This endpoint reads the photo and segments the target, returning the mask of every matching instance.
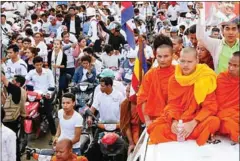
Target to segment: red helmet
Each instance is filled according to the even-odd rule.
[[[116,133],[108,133],[106,134],[105,134],[101,140],[101,143],[105,145],[111,145],[115,143],[119,137]]]

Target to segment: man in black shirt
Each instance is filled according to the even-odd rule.
[[[103,30],[104,31],[109,34],[109,39],[108,44],[112,46],[116,51],[120,51],[120,45],[124,46],[124,44],[128,44],[127,43],[124,37],[120,32],[121,28],[121,25],[116,22],[111,22],[109,25],[109,29],[106,28],[103,22],[104,21],[99,21],[99,26],[100,24]]]

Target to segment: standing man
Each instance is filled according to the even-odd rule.
[[[9,81],[10,80],[16,75],[18,75],[25,76],[27,73],[27,65],[24,60],[20,59],[19,56],[19,48],[15,43],[14,45],[10,45],[7,49],[7,53],[9,58],[10,58],[6,63],[6,70],[5,68],[6,77]]]
[[[80,29],[81,21],[78,15],[76,15],[75,9],[74,7],[70,7],[69,10],[69,15],[65,17],[65,18],[62,24],[63,25],[67,26],[68,32],[73,34],[76,36],[77,40],[80,34],[81,28]]]
[[[239,51],[239,47],[240,48],[238,35],[240,28],[239,20],[239,16],[227,22],[225,22],[221,24],[221,28],[223,35],[223,39],[217,39],[209,37],[205,31],[205,17],[202,15],[203,13],[202,9],[199,9],[200,14],[200,18],[198,20],[197,24],[196,35],[198,40],[203,42],[205,48],[209,51],[213,58],[214,64],[214,68],[217,73],[224,72],[228,67],[228,62],[232,55],[235,51]]]
[[[19,75],[15,75],[13,78],[12,83],[8,81],[6,77],[2,74],[1,77],[1,82],[3,83],[7,90],[8,94],[8,96],[3,107],[6,114],[3,120],[4,125],[12,130],[18,135],[19,129],[19,125],[21,122],[21,117],[25,117],[26,116],[25,109],[25,102],[27,97],[26,92],[22,87],[25,83],[25,79],[23,76]],[[20,161],[20,152],[19,141],[17,138],[17,150],[16,148],[17,154],[17,161]]]

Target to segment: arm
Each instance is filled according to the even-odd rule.
[[[73,76],[73,80],[72,78],[73,83],[77,83],[80,81],[78,81],[80,78],[80,71],[81,67],[80,67],[76,69],[74,75]]]
[[[81,131],[81,127],[75,127],[75,131],[74,136],[72,140],[73,145],[74,144],[80,141]]]
[[[196,36],[198,40],[199,41],[203,42],[203,43],[205,47],[210,53],[214,58],[214,54],[217,54],[215,53],[214,52],[215,48],[216,48],[221,40],[210,38],[205,32],[205,28],[207,27],[203,24],[205,24],[204,14],[203,16],[203,11],[200,10],[200,17],[197,21],[196,30]]]
[[[9,82],[4,75],[1,75],[1,80],[6,87],[8,92],[12,95],[12,99],[15,104],[18,104],[20,102],[21,96],[21,91],[20,87],[17,86]]]
[[[104,21],[99,21],[99,25],[102,27],[103,31],[109,34],[111,34],[111,31],[107,29],[103,22]]]

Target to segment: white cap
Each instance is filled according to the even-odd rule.
[[[192,2],[188,2],[187,6],[188,5],[189,6],[193,6],[194,4]]]
[[[14,23],[14,19],[13,18],[9,18],[6,20],[12,23],[13,26]]]
[[[138,52],[135,50],[129,50],[131,51],[127,54],[127,58],[137,58]]]
[[[89,7],[88,9],[87,7],[86,14],[87,17],[91,16],[95,16],[96,15],[96,11],[95,8]]]

